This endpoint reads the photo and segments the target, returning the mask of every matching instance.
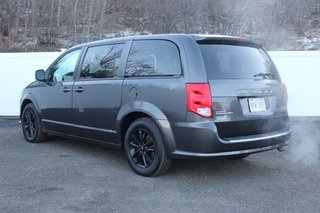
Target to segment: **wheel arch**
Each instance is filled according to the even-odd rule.
[[[28,104],[32,103],[35,107],[41,119],[41,112],[40,107],[38,103],[35,99],[35,98],[32,97],[32,95],[29,96],[25,97],[22,100],[21,98],[20,111],[20,118],[21,118],[22,113],[24,109]]]
[[[20,119],[22,115],[22,113],[24,109],[28,104],[33,103],[30,99],[26,99],[22,101],[24,102],[21,103],[20,112]]]
[[[175,148],[175,142],[174,137],[169,120],[167,118],[163,112],[159,108],[152,104],[147,102],[141,101],[136,101],[127,104],[121,108],[117,116],[116,129],[118,133],[118,139],[123,148],[124,137],[127,130],[131,123],[135,120],[142,117],[148,117],[152,119],[157,125],[161,131],[165,146],[169,155]]]

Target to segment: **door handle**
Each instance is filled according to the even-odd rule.
[[[65,87],[61,90],[65,93],[72,91],[71,90],[71,89],[67,87]]]
[[[85,88],[79,87],[73,91],[75,91],[76,92],[81,93],[85,90],[83,89]]]

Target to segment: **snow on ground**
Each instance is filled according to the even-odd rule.
[[[289,96],[288,106],[290,116],[320,116],[320,100],[319,96],[320,86],[318,82],[320,78],[320,51],[302,51],[298,52],[294,51],[277,51],[273,52],[269,52],[279,71],[283,81],[287,85]],[[0,98],[1,102],[0,107],[0,116],[6,116],[19,115],[20,94],[25,86],[34,81],[34,72],[38,69],[46,69],[61,53],[59,52],[43,53],[0,53],[0,72],[1,76],[0,81]]]

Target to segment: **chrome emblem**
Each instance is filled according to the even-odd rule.
[[[269,89],[240,89],[239,91],[238,89],[238,94],[241,95],[264,95],[273,94],[273,90]]]

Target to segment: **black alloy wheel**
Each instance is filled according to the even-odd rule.
[[[26,110],[26,111],[23,115],[23,126],[26,137],[30,139],[33,138],[36,132],[35,114],[34,113],[32,110]]]
[[[169,168],[171,161],[167,156],[161,132],[156,123],[152,119],[148,118],[139,118],[132,123],[129,127],[125,135],[124,148],[127,160],[132,169],[137,173],[144,176],[155,176],[165,172]]]
[[[35,143],[43,141],[45,138],[46,134],[43,133],[40,121],[39,116],[33,104],[30,103],[24,108],[22,113],[21,118],[22,130],[26,140],[32,143]]]
[[[137,167],[145,168],[149,167],[154,160],[155,156],[155,144],[152,137],[148,131],[147,129],[141,128],[135,128],[131,133],[129,137],[130,138],[129,147],[129,153],[131,158]]]

